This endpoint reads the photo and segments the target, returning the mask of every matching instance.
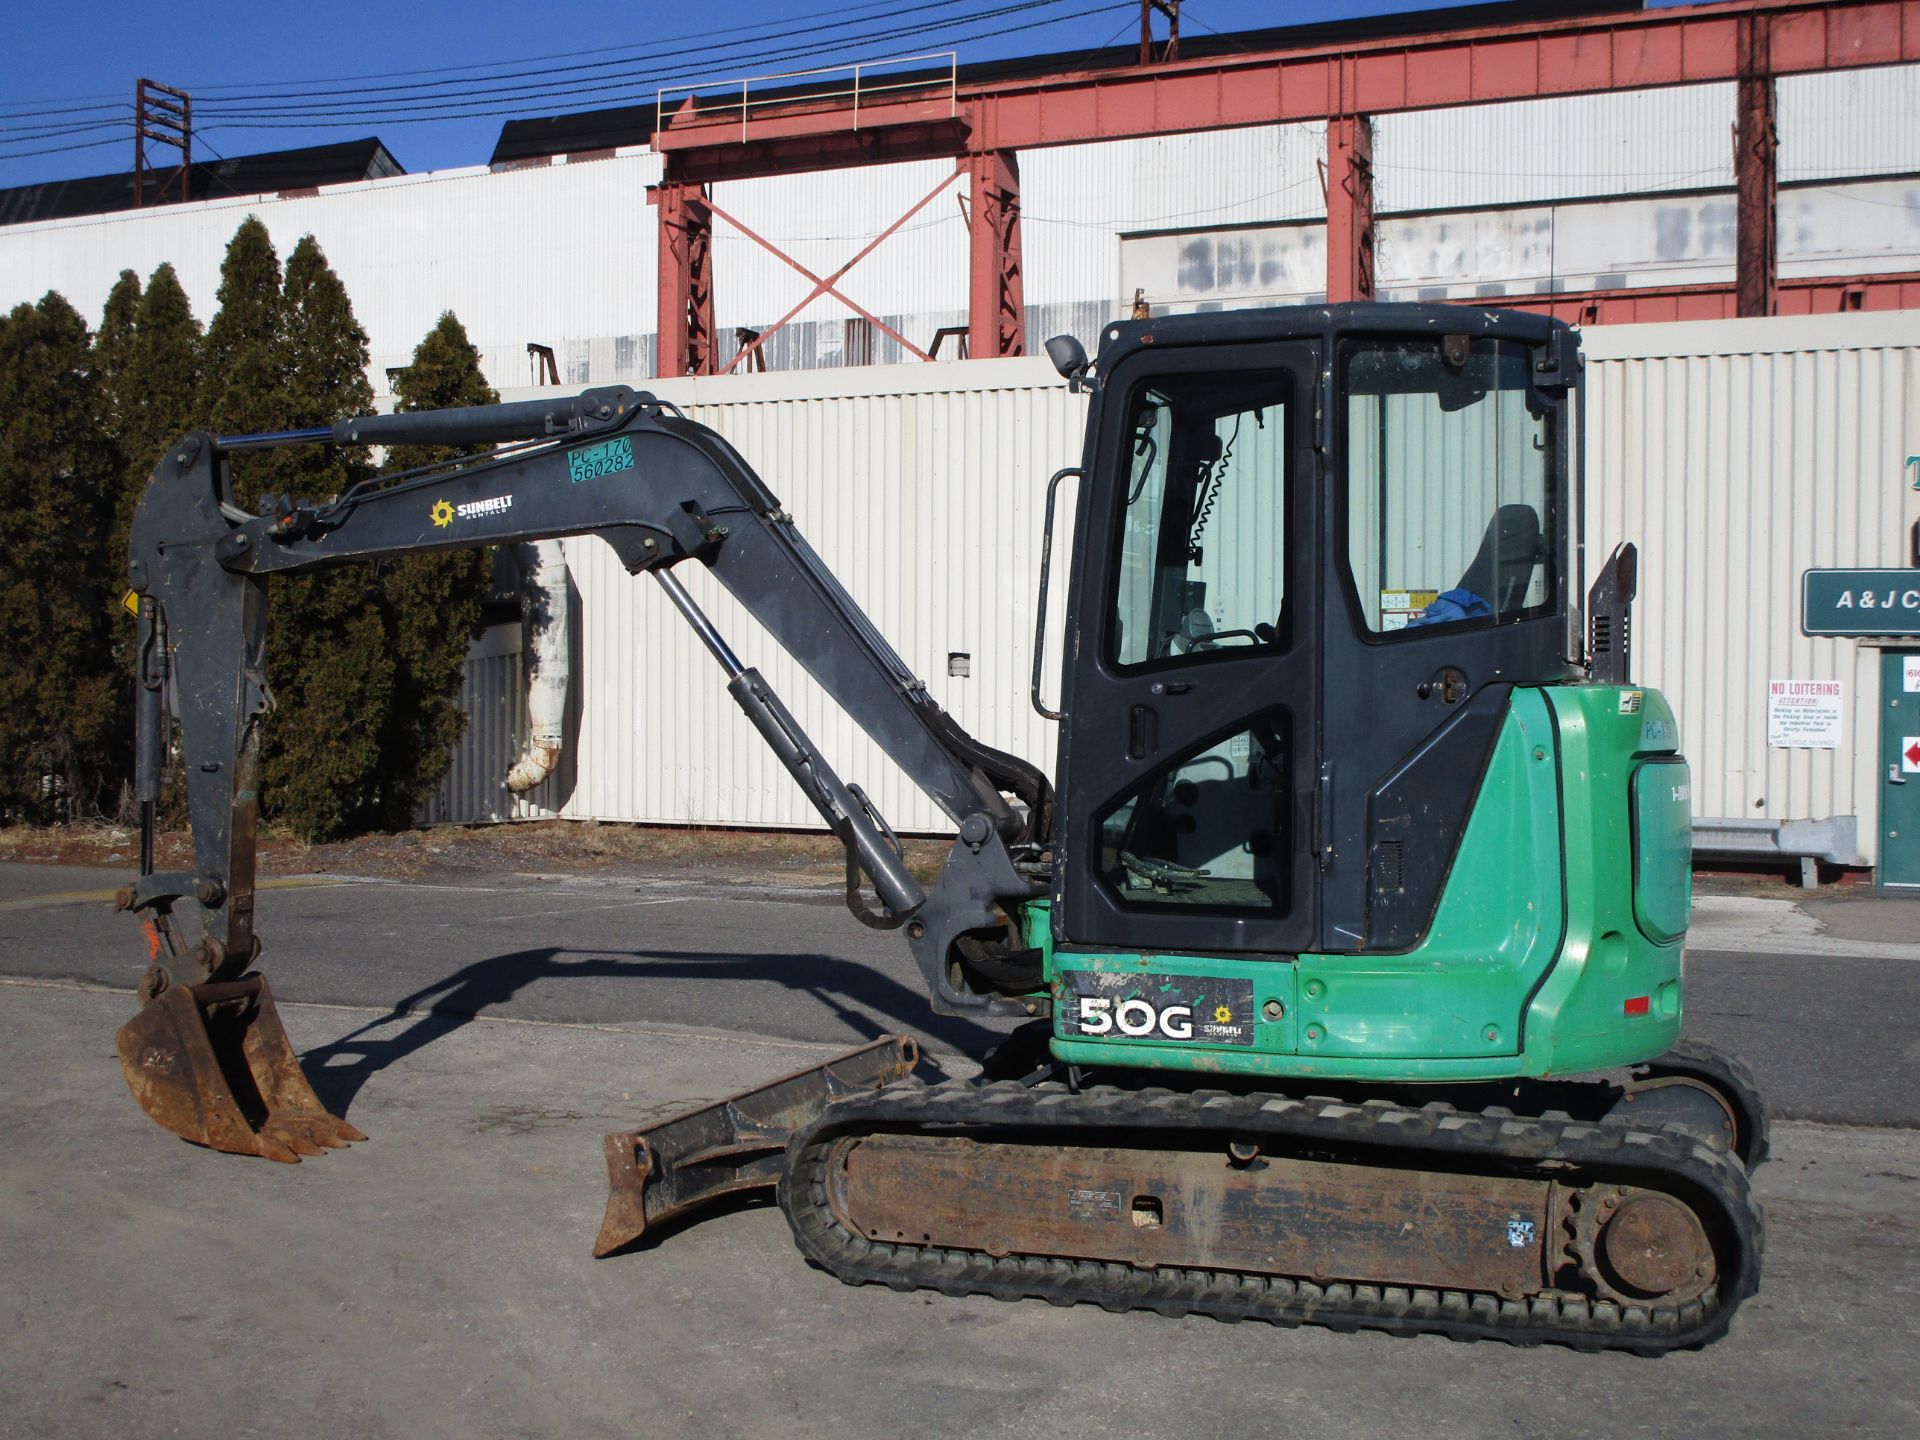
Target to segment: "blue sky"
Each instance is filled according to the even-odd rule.
[[[1138,41],[1138,0],[705,0],[704,4],[581,8],[444,0],[290,4],[203,0],[173,7],[119,0],[74,7],[18,2],[8,7],[7,44],[0,58],[0,187],[129,169],[132,161],[130,118],[135,80],[142,75],[194,94],[197,158],[241,154],[378,134],[409,171],[485,163],[500,129],[500,109],[538,115],[651,99],[659,81],[740,76],[953,48],[964,62]],[[1183,0],[1183,35],[1192,36],[1403,10],[1444,8],[1448,0]],[[508,70],[559,72],[516,78]],[[464,106],[450,115],[423,107]]]

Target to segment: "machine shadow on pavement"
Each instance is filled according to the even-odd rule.
[[[1004,1038],[1004,1033],[963,1018],[930,1015],[924,995],[867,966],[822,954],[715,954],[680,951],[579,952],[543,947],[484,958],[395,1002],[391,1010],[337,1040],[305,1051],[301,1058],[310,1083],[328,1109],[343,1116],[361,1087],[375,1074],[508,1003],[526,987],[545,980],[608,978],[641,981],[682,980],[770,983],[820,1002],[853,1033],[851,1043],[876,1039],[888,1032],[868,1011],[897,1022],[897,1028],[955,1052],[981,1054]],[[929,1052],[922,1063],[937,1072],[942,1069],[940,1055]],[[381,1033],[403,1021],[413,1022],[392,1034]]]

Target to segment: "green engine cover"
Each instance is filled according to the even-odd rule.
[[[1690,902],[1690,786],[1671,709],[1655,691],[1571,685],[1516,690],[1428,933],[1408,953],[1233,957],[1056,950],[1043,901],[1026,909],[1027,943],[1045,950],[1055,1018],[1052,1050],[1063,1061],[1251,1075],[1441,1081],[1573,1073],[1649,1060],[1670,1048],[1680,1029],[1682,949]]]

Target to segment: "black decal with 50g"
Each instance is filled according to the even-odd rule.
[[[1125,1039],[1210,1045],[1252,1045],[1254,1041],[1254,999],[1251,979],[1110,973],[1070,969],[1061,974],[1063,1004],[1058,1008],[1057,1032],[1070,1039]]]

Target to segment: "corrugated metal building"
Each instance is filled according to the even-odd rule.
[[[1695,775],[1695,807],[1704,844],[1725,844],[1730,828],[1824,822],[1794,841],[1838,864],[1875,862],[1877,651],[1867,643],[1800,636],[1798,575],[1809,566],[1898,566],[1920,499],[1902,478],[1905,458],[1920,448],[1920,325],[1900,313],[1598,327],[1586,332],[1589,568],[1624,538],[1642,546],[1641,589],[1635,617],[1637,675],[1675,701]],[[1028,706],[1034,587],[1045,476],[1078,459],[1085,400],[1071,395],[1043,359],[662,382],[658,391],[727,436],[781,496],[800,526],[935,696],[981,738],[1052,769],[1054,733]],[[812,827],[816,818],[734,708],[709,657],[651,584],[627,576],[598,539],[566,542],[583,612],[574,766],[523,802],[509,802],[501,783],[520,734],[506,717],[522,704],[509,636],[494,636],[468,669],[473,729],[435,819],[552,815],[676,823]],[[937,830],[943,818],[722,592],[689,566],[689,583],[749,664],[760,665],[841,774],[864,784],[899,828]],[[1834,750],[1769,747],[1767,682],[1785,677],[1844,681],[1847,741]],[[948,675],[952,656],[966,655],[969,678]]]
[[[1898,460],[1919,450],[1912,313],[1590,330],[1593,537],[1632,533],[1648,552],[1640,620],[1641,672],[1679,697],[1706,821],[1860,821],[1814,837],[1834,861],[1873,860],[1869,659],[1853,643],[1799,639],[1792,615],[1799,568],[1894,562],[1915,500],[1897,485]],[[760,468],[909,662],[981,737],[1050,764],[1051,735],[1024,703],[1039,495],[1047,473],[1076,457],[1079,410],[1042,360],[887,366],[904,352],[833,297],[821,297],[765,347],[774,374],[660,382],[658,389],[728,435]],[[529,383],[529,344],[552,347],[562,385],[645,380],[655,370],[659,156],[640,146],[596,154],[0,227],[0,306],[56,290],[96,314],[120,270],[173,262],[202,319],[211,318],[223,247],[244,215],[259,214],[283,255],[311,232],[340,272],[370,337],[376,391],[445,309],[458,313],[503,391]],[[1720,83],[1379,115],[1373,143],[1379,293],[1386,299],[1505,297],[1731,281],[1734,274],[1733,84]],[[1139,297],[1159,312],[1320,299],[1327,283],[1324,123],[1293,123],[1042,148],[1021,153],[1024,291],[1030,343],[1065,330],[1088,340]],[[568,545],[579,595],[577,742],[559,776],[522,803],[499,787],[520,721],[517,641],[509,631],[487,635],[468,668],[470,734],[436,814],[453,818],[549,813],[682,823],[810,825],[814,818],[737,717],[690,636],[593,541]],[[1784,279],[1920,272],[1920,65],[1780,77],[1778,271]],[[955,172],[949,159],[717,183],[715,203],[808,268],[828,275]],[[965,182],[944,191],[845,275],[846,291],[921,347],[968,317]],[[927,829],[939,817],[720,596],[702,594],[848,775],[864,779],[897,825]],[[738,329],[764,330],[806,295],[808,282],[737,228],[714,230],[716,324],[724,359]],[[1773,751],[1765,743],[1764,684],[1786,675],[1846,679],[1852,743],[1835,752]]]
[[[97,313],[120,270],[173,262],[201,318],[211,318],[223,248],[244,215],[259,214],[283,254],[312,232],[344,280],[372,340],[371,375],[378,392],[444,309],[460,314],[496,387],[530,383],[528,343],[552,347],[564,385],[644,378],[654,372],[657,223],[646,190],[661,179],[661,158],[637,146],[602,157],[398,176],[295,195],[265,195],[0,227],[0,306],[59,290],[85,313]],[[1708,84],[1380,116],[1374,141],[1381,299],[1438,299],[1729,281],[1734,271],[1731,84]],[[1030,337],[1070,331],[1087,339],[1140,295],[1159,312],[1319,299],[1325,290],[1324,124],[1302,123],[1058,146],[1021,155],[1025,285]],[[1781,78],[1779,267],[1782,278],[1920,271],[1920,66]],[[819,274],[833,272],[955,169],[943,160],[718,183],[713,198],[724,210]],[[923,348],[967,315],[964,183],[941,195],[845,276],[846,292]],[[747,236],[721,222],[714,234],[716,324],[725,358],[737,327],[764,330],[807,294],[808,282]],[[903,352],[831,296],[821,296],[768,345],[771,368],[789,370],[896,360]]]
[[[1794,849],[1844,864],[1874,864],[1878,851],[1880,651],[1870,642],[1804,637],[1800,630],[1800,576],[1809,567],[1901,567],[1920,505],[1905,461],[1920,450],[1920,324],[1911,312],[1591,328],[1583,339],[1588,361],[1589,536],[1602,553],[1619,539],[1634,539],[1642,549],[1642,589],[1635,616],[1640,674],[1674,698],[1692,765],[1700,844],[1727,848],[1755,826],[1788,825]],[[1843,743],[1835,749],[1769,746],[1767,685],[1771,679],[1841,680]]]

